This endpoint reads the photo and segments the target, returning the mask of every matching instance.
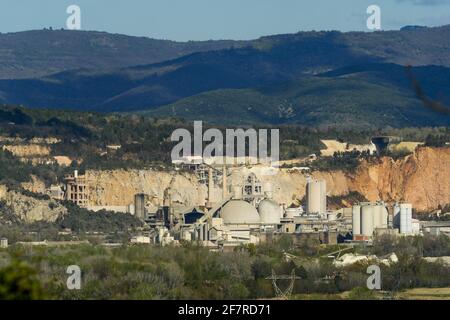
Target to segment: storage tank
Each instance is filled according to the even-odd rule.
[[[307,199],[306,208],[307,214],[318,214],[326,212],[326,182],[323,180],[308,180],[306,187],[306,201]]]
[[[393,227],[395,228],[399,228],[400,226],[400,205],[397,203],[396,203],[393,208]]]
[[[404,203],[400,204],[400,233],[403,234],[411,234],[412,232],[412,205],[408,203]]]
[[[388,221],[389,215],[387,207],[384,205],[383,204],[382,211],[382,226],[380,227],[387,229],[388,227]]]
[[[353,236],[362,234],[361,233],[361,206],[359,205],[354,205],[352,208],[352,230]]]
[[[377,203],[378,204],[373,205],[374,225],[373,223],[374,229],[379,228],[383,228],[383,207],[385,207],[381,204]]]
[[[370,205],[366,205],[361,208],[361,234],[365,236],[372,236],[374,231],[374,224],[373,226],[374,220],[374,206]]]
[[[327,209],[327,205],[326,186],[326,182],[325,180],[319,180],[320,188],[321,206],[320,213],[326,213]]]
[[[223,220],[224,224],[239,225],[260,225],[260,218],[258,213],[256,209],[251,205],[247,202],[242,200],[232,200],[227,202],[221,210],[220,216]]]
[[[145,219],[145,203],[146,195],[144,194],[136,194],[135,197],[135,201],[134,205],[135,211],[135,216],[140,219]]]
[[[267,224],[271,225],[276,224],[280,224],[280,208],[278,204],[274,201],[269,199],[264,199],[259,203],[258,210],[262,224]]]

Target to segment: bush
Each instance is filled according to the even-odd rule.
[[[45,298],[39,281],[36,276],[36,272],[30,267],[23,262],[14,260],[10,265],[0,270],[0,300],[36,300]]]

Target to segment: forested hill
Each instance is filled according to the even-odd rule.
[[[450,26],[435,28],[407,28],[403,30],[367,33],[359,32],[300,32],[296,34],[277,35],[244,42],[224,41],[179,43],[90,32],[50,31],[34,31],[35,41],[21,41],[28,33],[0,35],[0,43],[4,49],[0,51],[0,67],[18,71],[29,69],[46,76],[23,79],[9,79],[22,76],[10,74],[8,79],[0,80],[0,103],[20,105],[36,108],[69,109],[83,111],[122,112],[142,112],[164,117],[173,116],[219,123],[225,121],[232,124],[298,124],[316,126],[389,126],[394,127],[417,126],[449,126],[448,118],[427,108],[417,96],[418,85],[422,96],[449,105]],[[66,38],[78,44],[72,50]],[[54,74],[48,74],[57,69],[64,71]],[[145,64],[150,60],[157,63]]]

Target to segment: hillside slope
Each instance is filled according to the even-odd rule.
[[[387,125],[394,127],[417,126],[450,126],[450,119],[424,107],[422,103],[415,95],[404,67],[392,64],[371,64],[340,69],[317,76],[303,77],[302,79],[256,89],[232,89],[212,91],[189,97],[145,113],[156,116],[172,116],[195,120],[200,119],[218,124],[297,124],[317,126],[356,127],[383,127]],[[439,67],[415,67],[412,72],[428,96],[450,104],[450,69]],[[228,114],[224,119],[223,114]]]
[[[90,69],[117,68],[135,65],[156,63],[196,52],[216,50],[244,45],[246,42],[234,41],[201,41],[179,42],[153,39],[144,37],[137,37],[91,31],[45,30],[32,30],[23,32],[0,34],[0,79],[15,79],[40,77],[59,72],[83,68]]]
[[[406,125],[447,125],[447,120],[420,108],[420,104],[411,88],[411,82],[404,70],[405,65],[414,65],[413,72],[429,97],[446,103],[450,101],[448,91],[449,86],[450,46],[447,40],[450,35],[450,25],[438,28],[422,28],[409,30],[368,33],[312,32],[271,36],[245,42],[233,42],[177,43],[99,33],[73,33],[66,31],[38,31],[35,52],[24,46],[24,58],[37,73],[49,71],[48,66],[55,66],[66,71],[38,78],[0,80],[0,103],[22,105],[34,107],[113,112],[130,112],[148,110],[157,115],[172,115],[189,118],[200,115],[211,122],[222,121],[225,112],[230,123],[295,123],[319,125],[338,123],[345,125],[361,124],[401,126]],[[78,40],[78,49],[61,49],[64,34]],[[140,65],[145,56],[156,61],[179,55],[183,56],[163,62]],[[14,39],[15,35],[7,34],[0,37],[13,37],[9,44],[20,48],[21,41]],[[7,62],[0,65],[16,69],[25,68],[19,61],[17,65]],[[15,50],[15,55],[6,56],[21,60]],[[45,47],[40,42],[46,43],[51,39],[49,46]],[[43,66],[41,72],[37,66],[40,62]],[[78,70],[67,70],[76,66]]]

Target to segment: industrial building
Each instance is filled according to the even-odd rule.
[[[290,235],[298,241],[302,239],[316,239],[322,243],[331,244],[348,241],[359,241],[370,242],[375,235],[386,234],[411,235],[419,233],[422,229],[417,220],[412,219],[412,205],[404,202],[389,204],[382,201],[356,203],[350,208],[341,208],[337,210],[327,210],[327,190],[326,181],[307,177],[304,203],[287,206],[276,202],[272,196],[272,184],[263,181],[253,172],[242,178],[242,182],[229,184],[229,169],[225,166],[210,166],[204,163],[194,168],[199,174],[199,181],[207,187],[207,196],[204,203],[192,208],[181,208],[173,203],[168,190],[164,195],[164,199],[150,200],[153,196],[143,193],[135,194],[133,203],[123,206],[107,206],[97,207],[89,206],[88,182],[84,176],[79,176],[76,170],[73,175],[66,178],[65,198],[93,211],[106,210],[133,214],[146,223],[146,231],[132,238],[132,243],[167,245],[184,241],[193,241],[213,249],[222,249],[251,243],[255,244],[284,235]],[[437,233],[447,229],[429,226],[427,230],[431,233]]]
[[[169,202],[154,213],[148,212],[144,213],[145,219],[151,229],[150,236],[156,244],[170,243],[180,241],[194,241],[213,249],[221,249],[251,243],[257,244],[268,239],[273,239],[282,234],[290,234],[297,239],[304,238],[315,238],[324,243],[337,243],[339,234],[346,234],[351,232],[351,226],[344,216],[327,211],[326,204],[326,181],[309,179],[306,188],[306,210],[302,207],[286,206],[273,200],[272,195],[272,186],[268,183],[263,184],[256,174],[251,173],[243,179],[242,183],[233,187],[233,191],[229,192],[227,180],[228,173],[226,167],[222,167],[221,174],[215,174],[216,169],[209,167],[207,180],[208,192],[208,199],[203,207],[188,208],[180,213],[173,209]],[[213,189],[219,182],[223,183],[221,197],[217,196]],[[140,210],[137,200],[135,206],[137,215]],[[143,195],[136,195],[136,199],[142,202]]]
[[[352,228],[353,240],[358,241],[369,241],[376,234],[392,234],[409,235],[418,234],[420,231],[420,227],[417,220],[412,219],[412,205],[409,203],[396,203],[390,206],[381,201],[376,202],[363,202],[353,206],[352,209]]]
[[[8,248],[8,239],[4,237],[3,237],[1,238],[0,239],[0,248],[4,249]]]
[[[88,184],[85,176],[79,175],[77,170],[75,170],[73,175],[69,175],[65,177],[66,188],[64,196],[65,200],[73,202],[81,207],[87,207],[89,203],[88,188]]]
[[[306,212],[309,214],[325,214],[327,205],[326,200],[326,182],[323,180],[317,180],[308,178],[306,188]]]

